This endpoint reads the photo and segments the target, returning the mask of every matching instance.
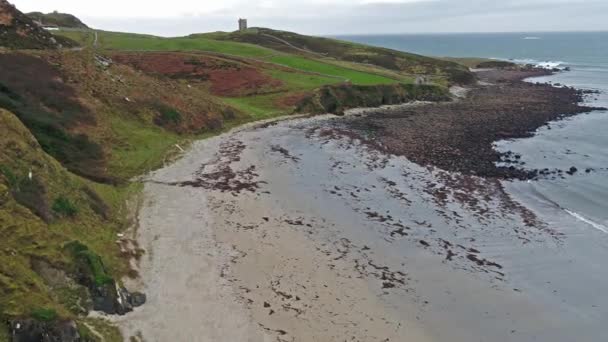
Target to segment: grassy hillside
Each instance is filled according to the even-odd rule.
[[[30,132],[13,113],[0,109],[0,186],[0,237],[2,247],[0,251],[0,320],[12,317],[32,317],[45,321],[53,321],[59,318],[78,318],[92,308],[92,299],[86,284],[82,279],[101,276],[118,278],[129,273],[129,267],[124,261],[124,253],[116,243],[117,233],[123,230],[127,224],[125,212],[125,199],[136,190],[137,186],[117,188],[92,182],[69,173],[62,165],[46,153]],[[85,265],[69,251],[68,246],[74,242],[87,247],[92,260],[96,260],[103,267],[94,272],[89,263]],[[0,330],[4,330],[4,325],[0,325]]]
[[[197,35],[188,37],[164,38],[145,35],[98,31],[98,42],[100,49],[128,51],[163,51],[202,52],[215,53],[229,56],[253,59],[289,67],[301,71],[336,77],[344,81],[350,81],[355,84],[394,83],[411,80],[403,75],[392,74],[386,70],[379,68],[373,68],[356,65],[345,66],[329,61],[320,60],[287,53],[254,44],[211,39]],[[90,32],[59,31],[60,35],[73,39],[86,45],[92,45],[92,38]]]
[[[73,15],[64,13],[60,13],[55,11],[55,12],[45,14],[40,12],[35,12],[27,13],[27,16],[45,25],[54,25],[65,28],[71,28],[86,29],[89,27],[79,19]]]
[[[469,68],[509,68],[517,66],[517,64],[511,62],[485,58],[480,58],[468,57],[470,58],[462,57],[443,57],[440,59],[453,62],[460,64]]]
[[[402,73],[413,75],[435,75],[444,77],[454,83],[469,83],[473,81],[473,77],[466,69],[455,63],[423,56],[384,48],[368,46],[355,43],[326,38],[301,35],[296,33],[275,30],[264,28],[254,28],[243,32],[222,33],[218,32],[210,34],[194,35],[190,37],[208,38],[223,41],[232,41],[253,44],[293,54],[322,59],[332,59],[370,65]]]
[[[179,80],[161,79],[143,74],[124,65],[108,62],[91,52],[73,52],[0,53],[0,106],[11,110],[26,124],[48,153],[63,163],[69,170],[83,176],[103,182],[120,183],[146,169],[156,165],[164,152],[180,139],[179,134],[200,134],[221,129],[226,121],[247,120],[246,115],[231,108],[209,93],[206,87],[189,86]],[[152,144],[156,148],[148,149],[147,143]]]
[[[45,30],[34,24],[33,20],[21,12],[6,0],[0,0],[0,47],[15,49],[40,49],[66,47],[70,47],[74,45],[72,41],[63,37],[55,37]]]
[[[314,93],[314,90],[324,85],[344,83],[366,86],[385,84],[413,83],[416,76],[425,72],[432,81],[444,86],[460,77],[470,83],[472,77],[466,68],[455,63],[383,49],[374,48],[322,38],[294,35],[299,38],[305,38],[313,42],[321,41],[325,45],[335,44],[351,50],[331,56],[327,53],[308,53],[279,44],[266,44],[253,38],[266,34],[256,30],[245,33],[216,33],[173,38],[166,38],[137,34],[97,31],[97,49],[115,57],[117,61],[151,74],[189,82],[205,84],[215,95],[223,97],[223,102],[254,117],[265,117],[282,114],[287,114],[300,107],[297,102]],[[390,54],[402,62],[401,68],[389,68],[379,63],[357,63],[358,59],[344,57],[349,54],[356,55],[360,49],[370,49],[371,53]],[[84,31],[60,31],[59,34],[79,42],[83,45],[93,48],[94,32]],[[230,69],[238,73],[234,76],[227,71],[220,75],[196,71],[191,62],[196,59],[205,61],[199,69]],[[218,91],[214,81],[214,75],[221,79],[224,85],[229,84],[233,92]],[[162,64],[162,60],[171,60],[179,71]],[[252,69],[270,78],[263,81]],[[246,84],[235,84],[233,78],[241,78]],[[210,62],[211,59],[223,59],[222,63]],[[281,31],[272,31],[276,34],[289,34]],[[245,68],[246,74],[241,71],[241,67]],[[407,59],[407,65],[402,61]],[[124,57],[127,53],[132,55]]]

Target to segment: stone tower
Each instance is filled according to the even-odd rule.
[[[248,19],[244,19],[240,18],[238,22],[239,26],[239,31],[246,31],[248,27],[247,20]]]

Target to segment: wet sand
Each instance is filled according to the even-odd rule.
[[[546,218],[540,218],[506,194],[502,181],[418,166],[402,156],[388,155],[383,147],[342,126],[346,118],[323,116],[254,126],[195,143],[181,160],[147,176],[137,238],[148,254],[140,261],[141,283],[128,285],[149,295],[147,304],[124,317],[116,318],[126,336],[140,336],[147,341],[563,341],[597,341],[603,339],[608,307],[608,298],[597,291],[608,286],[608,279],[597,261],[608,257],[605,241]]]

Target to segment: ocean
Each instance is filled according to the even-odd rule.
[[[497,150],[519,152],[527,167],[534,169],[560,169],[565,171],[575,166],[579,171],[575,175],[528,182],[509,182],[505,187],[512,195],[566,235],[590,234],[589,238],[598,237],[608,246],[608,191],[608,111],[596,111],[552,123],[538,130],[534,137],[512,141],[503,141],[496,144]],[[484,57],[532,64],[549,68],[571,69],[551,76],[530,79],[527,81],[567,85],[601,92],[587,97],[585,101],[589,106],[608,107],[608,32],[585,32],[539,33],[451,34],[358,35],[335,37],[340,39],[432,56],[467,57]]]

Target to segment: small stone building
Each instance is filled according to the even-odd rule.
[[[239,27],[239,31],[246,31],[248,27],[247,19],[242,19],[241,17],[238,21]]]

